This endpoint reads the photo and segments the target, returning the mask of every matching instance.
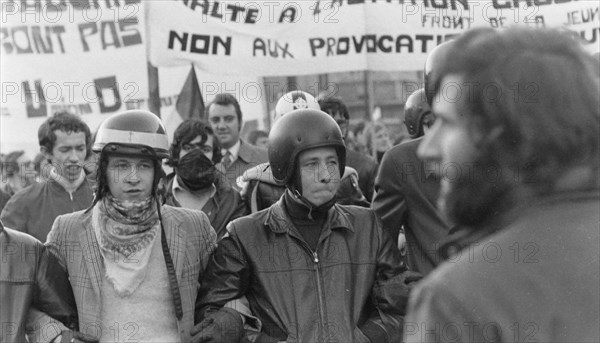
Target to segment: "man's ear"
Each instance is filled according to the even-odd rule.
[[[52,152],[48,150],[46,146],[41,146],[40,148],[40,152],[43,154],[45,159],[50,163],[52,162],[52,156],[53,158]]]

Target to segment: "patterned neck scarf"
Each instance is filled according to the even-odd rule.
[[[100,235],[101,239],[100,246],[109,251],[117,252],[127,257],[134,253],[146,248],[155,237],[157,230],[149,230],[156,225],[158,219],[158,214],[154,207],[154,199],[151,197],[145,200],[139,201],[126,201],[117,199],[108,194],[99,205]]]
[[[119,200],[109,195],[93,207],[92,222],[100,248],[100,252],[104,260],[106,277],[117,293],[122,297],[131,295],[139,286],[145,278],[148,265],[152,251],[152,245],[158,232],[158,215],[153,206],[154,202],[153,198],[137,202]]]

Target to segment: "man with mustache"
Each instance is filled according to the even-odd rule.
[[[3,223],[12,229],[30,234],[44,243],[56,216],[73,212],[87,208],[93,200],[92,189],[85,176],[83,167],[86,157],[91,154],[91,136],[89,127],[78,117],[67,112],[59,112],[45,121],[38,130],[38,139],[41,150],[52,169],[41,171],[44,181],[32,185],[16,193],[5,206],[0,216]]]
[[[528,341],[551,342],[600,342],[600,276],[600,233],[598,229],[600,201],[599,159],[600,135],[599,65],[574,37],[558,31],[511,28],[506,30],[474,29],[456,39],[441,67],[442,73],[435,79],[433,109],[437,120],[418,148],[419,158],[438,163],[441,182],[439,205],[453,223],[462,229],[441,249],[448,261],[442,264],[417,286],[411,296],[405,334],[407,342],[505,342]]]
[[[236,98],[230,94],[223,93],[216,95],[214,99],[206,106],[206,117],[222,148],[221,152],[223,157],[217,167],[225,175],[229,182],[236,190],[240,190],[236,182],[237,177],[241,176],[246,170],[268,160],[266,151],[258,147],[251,145],[240,138],[240,133],[242,126],[242,114],[240,106]]]

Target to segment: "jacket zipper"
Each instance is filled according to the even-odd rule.
[[[314,251],[313,254],[313,259],[316,275],[317,286],[318,300],[319,313],[321,326],[320,331],[323,331],[324,327],[325,314],[324,312],[323,303],[322,298],[323,300],[323,295],[321,283],[321,278],[319,264],[319,260],[318,255],[316,251]]]
[[[75,205],[77,205],[74,202],[73,193],[71,192],[67,192],[69,195],[71,202],[72,211],[76,211],[77,210]]]
[[[325,322],[325,313],[323,303],[323,294],[321,282],[321,278],[319,264],[320,261],[317,252],[312,250],[305,242],[297,237],[294,237],[306,251],[310,252],[312,256],[314,265],[314,270],[316,275],[317,289],[317,298],[319,314],[320,324],[319,330],[322,337],[325,325],[324,320]],[[318,245],[317,248],[318,251]]]

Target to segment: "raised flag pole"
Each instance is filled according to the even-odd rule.
[[[160,118],[161,116],[160,112],[161,108],[160,96],[159,83],[159,79],[158,68],[154,66],[149,62],[147,62],[148,78],[148,91],[149,89],[148,98],[148,107],[149,111],[155,114]]]

